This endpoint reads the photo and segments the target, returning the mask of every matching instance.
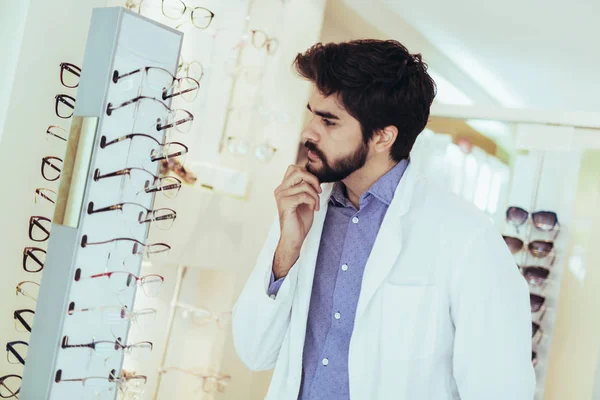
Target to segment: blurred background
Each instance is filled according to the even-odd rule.
[[[257,400],[265,397],[271,372],[252,373],[241,363],[232,345],[230,313],[258,255],[276,211],[273,193],[288,165],[303,160],[300,133],[305,122],[310,86],[297,77],[290,66],[295,56],[317,42],[336,42],[362,38],[397,39],[413,53],[421,53],[438,88],[429,124],[416,143],[412,156],[432,177],[488,214],[505,237],[531,289],[534,361],[538,382],[536,400],[600,400],[600,371],[598,367],[600,344],[600,256],[593,249],[600,241],[600,81],[596,67],[600,62],[596,41],[600,34],[600,3],[575,0],[482,2],[473,0],[445,1],[367,0],[6,0],[0,13],[0,160],[4,161],[1,238],[0,344],[27,339],[27,334],[14,330],[13,310],[36,305],[14,289],[19,281],[40,281],[20,268],[24,247],[28,246],[28,217],[52,213],[52,208],[34,196],[36,187],[57,190],[56,182],[44,182],[39,170],[42,156],[63,157],[66,143],[47,133],[50,124],[69,131],[69,120],[56,118],[54,98],[58,93],[76,96],[76,90],[61,84],[59,63],[81,65],[93,8],[121,6],[185,33],[178,74],[200,81],[199,97],[192,103],[172,102],[194,114],[192,130],[181,139],[190,148],[183,165],[164,170],[185,182],[176,199],[157,198],[157,205],[175,209],[179,216],[170,230],[151,229],[149,242],[167,242],[173,247],[166,257],[146,260],[143,273],[158,273],[166,278],[158,297],[149,298],[139,291],[135,307],[158,309],[157,320],[147,329],[132,326],[131,340],[151,340],[154,344],[153,353],[142,361],[133,357],[126,360],[126,369],[149,376],[143,399],[206,399]],[[7,351],[7,360],[0,360],[0,376],[23,372]],[[537,241],[553,244],[543,255],[528,250],[528,245]],[[551,226],[534,218],[542,210],[555,219]],[[208,25],[197,16],[205,9],[214,14]]]

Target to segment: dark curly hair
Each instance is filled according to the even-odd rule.
[[[406,47],[394,40],[378,40],[370,39],[339,43],[317,44],[295,58],[294,65],[300,76],[312,81],[324,96],[339,95],[346,111],[360,122],[365,143],[369,141],[375,132],[389,126],[395,126],[398,130],[398,136],[391,149],[390,155],[393,160],[399,161],[408,157],[417,137],[427,124],[431,105],[436,93],[435,83],[427,72],[427,64],[422,61],[421,54],[410,54]]]

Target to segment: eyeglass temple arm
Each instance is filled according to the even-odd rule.
[[[129,174],[131,170],[131,168],[127,168],[120,170],[105,174],[106,175],[101,175],[100,170],[96,169],[94,173],[94,180],[97,181],[101,179],[107,178],[124,175]]]
[[[122,74],[124,75],[119,75],[118,70],[115,70],[113,74],[113,78],[112,79],[114,83],[117,83],[119,79],[127,77],[135,74],[141,72],[143,68],[138,68],[140,69],[137,69],[128,73]]]
[[[94,204],[93,202],[89,202],[87,211],[89,215],[90,214],[105,212],[122,209],[122,206],[128,203],[121,203],[101,208],[94,210]]]
[[[48,165],[56,171],[60,173],[61,171],[61,169],[57,167],[49,161],[51,160],[46,158],[44,159],[44,163],[48,164]],[[62,160],[61,161],[62,163]]]

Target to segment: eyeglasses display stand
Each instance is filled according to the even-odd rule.
[[[148,143],[128,139],[102,149],[101,138],[113,140],[134,132],[144,132],[164,144],[166,135],[165,122],[171,121],[170,99],[161,90],[146,84],[147,73],[140,72],[130,82],[113,82],[115,70],[122,74],[147,67],[159,67],[175,75],[184,34],[119,7],[94,9],[91,21],[73,120],[62,171],[60,184],[32,330],[20,394],[20,400],[115,399],[119,390],[131,390],[133,400],[138,397],[133,393],[145,384],[145,376],[122,376],[122,366],[130,324],[150,318],[154,310],[134,310],[137,284],[130,285],[131,275],[140,276],[143,255],[162,251],[168,245],[147,243],[149,224],[141,222],[148,216],[140,207],[123,207],[122,204],[134,204],[152,210],[156,193],[170,189],[157,177],[160,161],[148,166]],[[150,97],[157,101],[134,102],[108,113],[109,105],[121,105],[139,96]],[[91,202],[94,210],[105,208],[105,212],[89,213]],[[112,277],[120,274],[128,278],[121,281]]]

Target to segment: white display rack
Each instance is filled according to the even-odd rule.
[[[127,168],[143,168],[158,176],[159,162],[149,163],[148,143],[142,140],[125,140],[102,149],[100,143],[103,136],[110,140],[132,133],[145,133],[164,143],[166,130],[156,130],[157,119],[166,120],[166,108],[152,100],[139,101],[107,114],[107,104],[119,105],[140,95],[161,99],[161,92],[143,84],[143,73],[138,73],[133,84],[114,83],[112,79],[115,69],[121,74],[149,66],[163,68],[175,75],[184,34],[119,7],[94,9],[91,21],[76,104],[43,273],[20,395],[20,400],[115,399],[118,393],[117,384],[111,384],[112,390],[105,390],[110,376],[121,377],[124,352],[118,349],[110,354],[86,348],[63,348],[65,337],[71,345],[119,339],[126,346],[130,320],[113,311],[126,305],[128,311],[136,312],[134,304],[136,285],[130,290],[116,293],[114,282],[105,277],[91,280],[92,275],[115,271],[127,271],[139,277],[143,255],[134,254],[134,241],[126,240],[104,244],[91,244],[119,238],[134,239],[146,245],[149,223],[137,224],[140,207],[89,214],[87,209],[92,201],[94,209],[124,203],[136,203],[152,211],[156,192],[147,193],[144,187],[147,181],[152,184],[151,174],[138,170],[140,178],[126,175],[94,180],[98,173],[103,175]],[[94,309],[70,314],[70,309]],[[69,379],[100,378],[84,381],[68,381]],[[151,315],[139,315],[140,323]]]

